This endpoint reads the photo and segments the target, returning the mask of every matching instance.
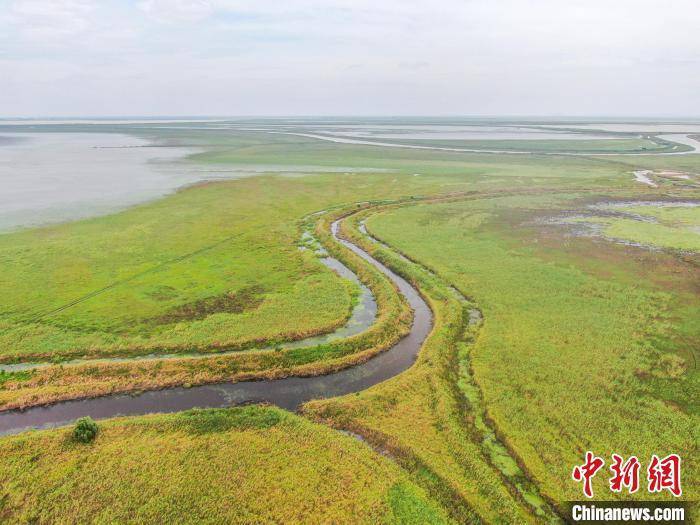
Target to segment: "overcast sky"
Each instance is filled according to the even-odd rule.
[[[580,115],[700,116],[700,0],[449,0],[0,0],[0,116],[197,115]]]

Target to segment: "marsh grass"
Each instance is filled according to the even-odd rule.
[[[4,409],[21,408],[50,402],[122,392],[137,391],[173,386],[257,379],[270,379],[296,375],[307,376],[324,374],[366,361],[378,353],[388,349],[409,331],[412,318],[410,307],[388,278],[361,258],[334,240],[330,232],[331,222],[349,212],[341,208],[317,218],[316,234],[327,250],[352,270],[371,289],[377,304],[377,317],[374,324],[367,330],[354,336],[307,348],[294,348],[271,351],[246,352],[197,358],[160,360],[154,359],[125,362],[104,362],[67,366],[56,365],[35,370],[31,378],[10,380],[0,387],[0,404]],[[270,340],[260,340],[259,344],[270,344]]]
[[[409,371],[356,395],[307,403],[303,408],[303,413],[334,426],[360,434],[380,450],[387,451],[437,500],[445,507],[458,522],[488,522],[501,519],[517,522],[527,522],[533,519],[524,501],[513,494],[496,470],[489,463],[469,421],[473,417],[466,406],[464,397],[457,387],[458,343],[468,322],[468,315],[457,297],[436,278],[380,246],[370,242],[357,231],[357,223],[365,217],[361,214],[343,222],[343,233],[368,251],[376,258],[418,286],[435,314],[435,325],[415,364]]]
[[[397,199],[420,201],[421,196],[454,194],[454,202],[390,209],[368,219],[370,230],[393,247],[389,250],[365,243],[365,248],[418,286],[435,313],[435,327],[411,370],[357,395],[307,404],[306,415],[361,435],[390,461],[353,439],[273,408],[246,407],[230,411],[200,411],[105,422],[93,445],[79,448],[60,430],[0,439],[0,519],[30,522],[204,522],[208,521],[347,522],[538,522],[530,494],[515,483],[521,474],[550,500],[579,499],[580,491],[570,483],[570,470],[587,448],[602,454],[682,453],[687,491],[697,486],[697,382],[688,381],[690,367],[669,355],[678,350],[678,333],[692,351],[699,339],[697,296],[640,284],[628,258],[606,261],[599,274],[583,267],[596,248],[574,260],[567,240],[548,251],[510,213],[558,209],[582,188],[645,193],[630,181],[631,168],[671,167],[698,172],[700,156],[591,158],[484,155],[341,146],[298,138],[216,134],[222,145],[191,160],[218,167],[296,168],[296,177],[272,176],[202,185],[113,216],[0,236],[0,360],[6,362],[86,356],[126,356],[168,351],[213,353],[200,358],[61,366],[0,376],[0,407],[7,409],[87,396],[223,381],[321,374],[359,363],[388,348],[410,328],[410,312],[389,281],[329,239],[328,226],[336,216]],[[310,348],[286,349],[283,342],[331,330],[347,319],[355,291],[317,261],[312,242],[301,238],[300,218],[319,210],[333,210],[318,220],[316,234],[326,248],[368,283],[379,303],[378,321],[366,334]],[[469,332],[466,305],[450,292],[448,282],[476,301],[486,317],[477,334]],[[355,223],[362,213],[343,224],[344,233],[362,243]],[[494,437],[506,449],[490,450],[483,440]],[[459,202],[471,191],[474,198],[490,192],[489,200]],[[393,248],[420,263],[419,267],[398,257]],[[217,350],[249,350],[236,355],[216,355]],[[278,351],[255,352],[262,344],[279,347]],[[598,479],[595,491],[608,496]]]
[[[570,471],[583,450],[595,450],[604,457],[614,452],[647,458],[654,453],[665,454],[673,450],[685,457],[693,457],[699,438],[696,411],[685,412],[659,399],[650,382],[638,375],[640,368],[652,367],[661,374],[680,374],[676,381],[685,379],[676,359],[667,357],[655,345],[655,339],[666,340],[694,309],[679,309],[668,291],[640,284],[638,279],[608,276],[604,278],[578,268],[575,259],[557,256],[557,250],[550,246],[546,257],[538,252],[538,244],[521,237],[527,230],[507,218],[511,210],[547,207],[541,197],[531,196],[479,202],[425,205],[398,209],[369,218],[367,225],[383,239],[431,267],[477,300],[485,315],[485,323],[471,355],[474,378],[483,394],[488,413],[507,444],[521,459],[529,475],[553,502],[580,497],[580,488],[570,481]],[[687,486],[697,486],[699,473],[691,461],[683,470]],[[601,479],[595,485],[600,498],[612,497]],[[491,213],[490,220],[474,222],[474,214]],[[618,266],[618,273],[634,271],[631,266]],[[674,381],[673,376],[666,375],[664,381]]]
[[[298,234],[296,219],[304,204],[286,212],[260,214],[278,195],[252,183],[245,198],[231,185],[213,184],[182,191],[166,199],[111,216],[0,236],[0,253],[5,277],[0,283],[0,360],[7,362],[47,360],[57,356],[67,358],[149,354],[155,352],[177,352],[226,346],[250,347],[250,342],[265,339],[295,339],[300,334],[328,332],[349,316],[352,289],[311,255],[298,251],[294,245]],[[249,203],[250,193],[258,193],[258,202]]]
[[[272,407],[249,406],[231,409],[190,411],[179,414],[137,417],[104,422],[94,442],[86,446],[65,438],[70,429],[36,432],[0,439],[0,487],[0,519],[4,522],[51,524],[87,523],[246,523],[250,521],[284,523],[408,523],[413,522],[450,523],[445,513],[400,468],[355,439]]]
[[[570,219],[570,222],[580,222],[603,225],[602,234],[606,237],[620,241],[634,243],[650,247],[700,253],[700,206],[697,201],[675,203],[671,201],[662,205],[650,204],[621,203],[613,208],[620,215],[615,217],[597,216]]]

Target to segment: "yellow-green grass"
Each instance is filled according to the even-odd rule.
[[[191,411],[177,414],[118,419],[101,422],[96,441],[86,444],[74,442],[70,428],[30,433],[0,439],[0,521],[16,523],[264,523],[449,523],[447,516],[399,467],[355,439],[275,408],[253,406],[222,410]]]
[[[336,174],[294,178],[270,176],[201,185],[115,215],[8,234],[0,236],[0,258],[3,268],[0,290],[0,362],[200,351],[247,347],[330,331],[344,322],[351,310],[350,287],[309,253],[298,250],[301,217],[317,210],[362,198],[402,195],[406,187],[381,174]],[[412,183],[413,188],[438,189],[440,184],[422,178]],[[214,311],[206,306],[223,297],[231,299]]]
[[[305,376],[325,374],[363,362],[380,352],[388,349],[409,331],[412,314],[407,303],[386,276],[332,238],[330,231],[332,221],[348,212],[342,208],[322,215],[318,220],[316,232],[326,249],[355,272],[373,293],[377,304],[377,316],[373,325],[360,334],[312,347],[243,352],[188,358],[87,362],[77,365],[64,366],[59,364],[31,371],[0,375],[0,409],[20,408],[57,401],[123,392],[216,382],[279,378],[291,375]]]
[[[533,509],[526,505],[522,494],[515,495],[515,489],[491,463],[481,442],[483,437],[474,424],[476,407],[469,404],[457,385],[459,379],[459,352],[469,332],[467,306],[448,287],[429,273],[398,257],[392,252],[367,241],[357,230],[357,224],[365,215],[360,214],[343,223],[343,233],[417,286],[429,304],[434,316],[434,327],[413,367],[402,374],[356,395],[307,403],[303,408],[303,413],[333,426],[361,434],[378,448],[391,454],[436,499],[442,503],[458,522],[503,522],[520,523],[533,521]]]
[[[655,218],[664,224],[694,227],[700,227],[700,206],[697,202],[694,206],[683,205],[681,202],[677,206],[672,203],[663,203],[659,207],[653,204],[647,205],[625,205],[620,207],[622,211]]]
[[[330,330],[344,322],[351,308],[350,288],[309,253],[303,253],[296,248],[299,234],[296,219],[311,206],[294,190],[286,202],[277,202],[287,184],[283,178],[275,183],[279,190],[271,193],[259,181],[242,181],[238,184],[210,184],[177,193],[169,198],[115,215],[0,236],[3,277],[0,281],[0,338],[1,360],[38,360],[62,357],[120,355],[188,351],[211,347],[242,346],[264,339],[292,339]],[[205,312],[206,300],[232,298],[217,311]]]
[[[698,486],[700,474],[694,461],[700,436],[697,407],[683,410],[658,398],[643,376],[650,373],[672,380],[687,367],[674,354],[664,354],[654,347],[654,339],[674,332],[674,320],[671,294],[644,286],[631,286],[586,273],[572,264],[541,259],[525,239],[513,243],[512,221],[500,222],[509,209],[543,206],[535,197],[512,197],[490,201],[426,205],[400,209],[368,219],[369,230],[434,269],[475,299],[486,315],[482,332],[472,353],[473,371],[496,427],[547,496],[558,502],[580,498],[580,488],[570,480],[571,469],[586,449],[608,457],[612,452],[644,458],[676,452],[686,459],[683,474],[689,497]],[[598,498],[613,498],[602,478],[595,482]],[[698,314],[697,306],[686,313]]]
[[[379,198],[398,194],[427,194],[431,186],[434,193],[447,191],[452,187],[464,187],[465,183],[478,184],[469,189],[482,190],[506,185],[511,189],[544,183],[566,187],[596,184],[603,186],[631,185],[629,173],[630,165],[619,161],[618,157],[590,158],[572,156],[487,154],[453,152],[336,144],[297,136],[294,142],[280,142],[268,135],[265,142],[248,144],[244,147],[216,149],[191,156],[192,160],[214,165],[252,167],[269,172],[279,171],[283,168],[304,172],[304,168],[319,170],[331,168],[341,173],[351,173],[358,181],[354,186],[358,200],[365,198],[366,183],[361,176],[364,171],[384,171],[387,193],[375,196]]]
[[[263,176],[190,188],[160,200],[105,217],[0,235],[0,261],[4,270],[0,285],[0,362],[196,351],[255,346],[260,340],[279,341],[329,331],[343,323],[350,311],[351,297],[346,285],[308,254],[297,251],[300,218],[319,209],[360,200],[501,187],[505,183],[517,189],[543,183],[568,186],[595,185],[630,184],[624,168],[585,159],[470,155],[336,145],[295,137],[239,133],[226,139],[225,144],[193,157],[192,161],[274,172],[287,168],[301,172],[294,176]]]
[[[608,156],[605,160],[622,164],[626,164],[640,169],[659,170],[669,170],[687,173],[700,173],[700,154],[692,153],[694,154],[676,155],[665,155],[613,156]]]
[[[646,377],[676,383],[685,364],[656,351],[647,335],[673,332],[667,312],[675,298],[646,288],[633,288],[591,276],[571,264],[551,263],[513,240],[513,232],[499,224],[499,208],[557,208],[556,196],[500,199],[478,204],[434,204],[392,211],[369,220],[371,230],[430,267],[478,301],[487,316],[482,335],[473,347],[464,338],[465,306],[445,291],[443,283],[409,265],[403,270],[420,285],[436,315],[435,329],[412,370],[360,395],[308,405],[307,412],[334,425],[356,431],[392,454],[415,482],[458,521],[531,521],[531,510],[485,454],[465,390],[458,389],[465,352],[498,432],[549,497],[556,500],[580,498],[579,488],[570,486],[570,469],[586,447],[631,454],[679,452],[684,455],[684,479],[691,494],[699,476],[691,459],[698,440],[692,393],[680,405],[658,401]],[[166,349],[207,350],[310,333],[329,330],[348,315],[351,297],[345,285],[307,253],[297,251],[301,216],[349,202],[475,190],[521,189],[546,186],[572,190],[584,187],[631,188],[630,165],[617,160],[527,156],[472,155],[342,146],[303,140],[248,144],[200,155],[197,160],[236,166],[245,164],[369,168],[376,173],[353,172],[286,177],[267,176],[197,187],[111,217],[0,236],[0,257],[14,265],[0,284],[10,296],[0,299],[2,350],[13,357],[126,354]],[[392,315],[374,335],[317,348],[198,359],[56,367],[10,379],[0,377],[0,402],[3,409],[103,393],[245,378],[322,373],[357,362],[390,345],[400,332],[384,330],[406,315],[383,280]],[[262,289],[263,302],[242,312],[219,314],[161,329],[142,320],[162,317],[179,306],[224,293]],[[120,284],[60,313],[32,322],[28,315],[73,296],[69,291],[94,277],[109,284],[118,276]],[[54,234],[61,249],[51,252],[67,274],[44,275],[54,267],[42,260],[43,250],[50,248]],[[42,285],[27,301],[21,296],[22,279]],[[143,259],[165,237],[164,259]],[[417,489],[391,488],[388,493],[410,501]],[[223,243],[179,260],[202,246],[201,240]],[[373,248],[379,256],[399,267],[403,262]],[[412,522],[430,522],[437,514],[427,511]],[[317,231],[327,242],[329,215]],[[359,273],[370,269],[354,265],[346,253],[346,263]],[[587,383],[586,366],[600,372]],[[132,484],[153,474],[135,472]],[[168,300],[169,286],[176,289],[178,297]],[[188,488],[193,499],[202,493]],[[82,238],[95,248],[81,247]],[[280,496],[281,506],[293,504]]]

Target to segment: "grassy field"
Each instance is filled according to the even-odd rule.
[[[329,222],[344,209],[361,212],[344,222],[344,233],[415,284],[432,308],[436,324],[411,370],[357,395],[309,403],[302,412],[317,424],[270,407],[121,419],[103,423],[95,444],[73,444],[64,429],[0,439],[0,519],[47,522],[56,508],[65,523],[93,519],[98,522],[237,522],[258,514],[272,521],[294,521],[309,515],[321,522],[457,523],[547,523],[560,502],[581,497],[569,473],[589,448],[600,455],[681,453],[685,494],[693,498],[700,478],[696,462],[700,408],[698,265],[688,254],[631,247],[597,238],[575,236],[558,219],[590,212],[589,204],[614,201],[697,198],[697,191],[667,184],[656,190],[633,182],[634,169],[700,170],[699,156],[580,157],[544,155],[489,155],[340,145],[292,136],[174,130],[160,134],[160,140],[208,147],[187,161],[242,178],[200,185],[118,214],[0,236],[0,363],[188,352],[206,353],[199,358],[55,365],[34,371],[0,375],[0,407],[7,409],[78,397],[210,382],[324,373],[359,362],[392,345],[409,327],[409,312],[387,279],[329,240]],[[354,286],[342,280],[299,246],[307,214],[333,208],[316,223],[316,236],[372,289],[378,304],[377,324],[363,335],[309,348],[285,349],[283,341],[332,330],[346,320],[353,302]],[[636,205],[625,208],[657,223],[605,216],[607,235],[668,248],[689,248],[661,227],[695,240],[698,208],[652,208]],[[365,218],[370,231],[391,246],[388,250],[365,239],[356,228]],[[359,433],[370,447],[326,426]],[[600,499],[611,498],[600,475],[595,488]],[[470,321],[475,305],[484,313],[484,323]],[[278,343],[281,350],[261,352],[256,347]],[[226,349],[243,350],[232,355],[207,355]],[[170,473],[165,489],[160,472]],[[400,206],[380,203],[401,198]],[[414,262],[397,257],[395,248]],[[421,199],[439,194],[449,199]]]
[[[278,201],[289,181],[280,179],[274,196],[257,180],[242,181],[237,185],[210,184],[180,192],[166,199],[111,216],[0,236],[0,255],[5,272],[0,284],[2,300],[0,323],[2,360],[26,360],[89,355],[110,355],[146,353],[156,350],[179,351],[206,347],[213,344],[242,345],[252,340],[296,338],[304,334],[330,330],[344,321],[351,307],[351,289],[310,255],[295,248],[300,234],[296,220],[314,206],[297,193],[300,186],[296,183],[287,203]]]
[[[470,303],[454,294],[445,283],[420,267],[397,257],[394,252],[367,241],[356,229],[360,214],[352,225],[346,225],[345,233],[377,258],[414,283],[427,299],[435,317],[434,329],[425,344],[417,363],[407,372],[356,395],[307,403],[303,409],[303,413],[333,426],[361,434],[379,450],[389,454],[412,474],[413,478],[450,511],[453,518],[461,523],[532,522],[536,516],[546,522],[551,516],[546,505],[525,481],[523,473],[504,449],[495,447],[495,436],[485,427],[479,401],[476,396],[469,396],[457,386],[469,380],[460,362],[468,349],[478,327],[469,324]]]
[[[569,480],[571,466],[577,462],[582,451],[592,449],[605,456],[615,452],[642,457],[675,451],[691,459],[698,448],[698,378],[691,356],[667,352],[676,330],[682,330],[696,342],[700,334],[700,305],[693,291],[697,271],[685,277],[672,275],[676,268],[660,266],[654,270],[676,280],[676,289],[639,282],[633,265],[621,266],[625,258],[621,250],[613,256],[600,246],[597,253],[587,245],[588,258],[598,262],[579,263],[581,253],[567,255],[566,244],[576,244],[575,239],[541,246],[532,230],[521,225],[533,209],[552,211],[552,197],[512,197],[495,200],[409,207],[369,218],[369,230],[435,270],[471,296],[482,309],[486,320],[471,357],[474,376],[482,391],[490,417],[542,490],[555,501],[577,498],[580,489]],[[686,464],[684,475],[688,487],[697,487],[700,475],[692,461]],[[667,398],[671,391],[686,392],[673,399]],[[675,388],[659,388],[659,383],[675,383]],[[598,492],[610,496],[600,482]],[[601,275],[605,263],[608,276]]]
[[[120,419],[101,424],[96,440],[88,445],[74,442],[69,429],[32,433],[0,440],[0,487],[0,521],[21,523],[248,523],[252,522],[359,523],[449,523],[448,517],[400,468],[355,439],[275,408],[248,407],[225,410],[192,411],[173,415]]]
[[[422,192],[439,191],[448,184],[436,177],[413,178],[373,173],[327,173],[333,170],[326,166],[319,172],[307,169],[305,177],[270,176],[199,185],[161,200],[106,217],[0,235],[0,260],[5,271],[0,283],[0,361],[6,362],[190,351],[227,347],[247,347],[260,341],[293,339],[334,329],[348,317],[352,290],[310,254],[299,251],[301,217],[326,207],[368,198],[400,196],[409,188]],[[290,146],[284,137],[265,145],[245,135],[224,150],[216,149],[210,155],[251,150],[260,170],[268,160],[258,158],[257,150],[279,148],[281,157],[290,153]],[[237,164],[249,166],[252,162],[249,158]]]
[[[297,176],[262,176],[198,186],[157,201],[110,216],[0,235],[0,260],[5,270],[0,283],[0,362],[11,362],[214,350],[224,348],[242,348],[330,331],[349,316],[352,290],[312,256],[297,249],[301,235],[299,221],[304,215],[326,207],[361,200],[502,187],[504,183],[520,188],[543,183],[558,185],[606,184],[612,172],[621,181],[628,176],[620,169],[581,159],[519,158],[426,152],[389,151],[371,147],[341,147],[307,139],[255,134],[238,134],[206,153],[194,156],[192,160],[223,169],[296,170]],[[176,140],[190,142],[188,135],[179,134]]]
[[[294,375],[310,376],[324,374],[363,362],[380,352],[388,349],[410,330],[411,309],[386,276],[331,238],[330,226],[334,219],[346,213],[344,209],[325,213],[316,223],[315,230],[317,237],[331,254],[350,268],[371,291],[376,301],[377,315],[373,324],[365,330],[355,335],[309,346],[285,347],[281,344],[273,349],[247,352],[230,352],[220,355],[173,356],[168,358],[150,357],[144,359],[90,360],[65,366],[61,363],[30,370],[0,373],[0,406],[5,409],[20,408],[58,401],[116,393],[218,382],[278,378]]]

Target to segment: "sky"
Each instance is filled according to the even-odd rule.
[[[431,0],[0,0],[0,118],[37,116],[290,115],[444,115],[641,116],[700,117],[700,3],[696,0]]]

